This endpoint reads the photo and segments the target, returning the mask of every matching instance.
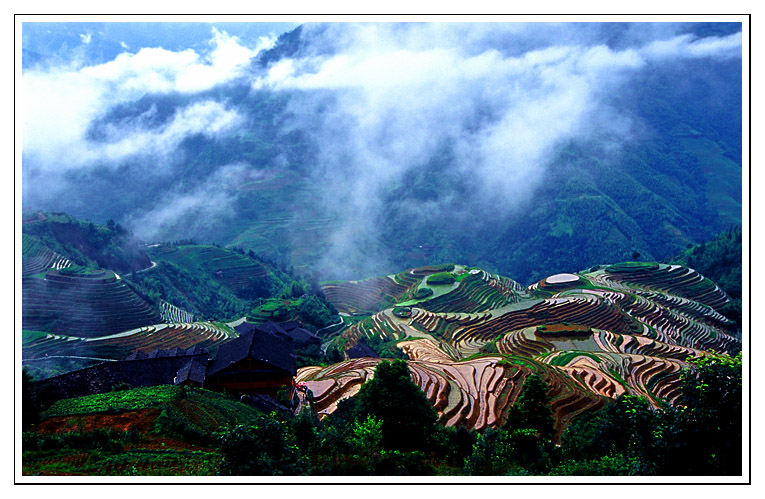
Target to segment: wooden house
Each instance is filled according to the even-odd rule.
[[[275,395],[279,389],[285,386],[292,388],[296,371],[296,361],[292,339],[287,336],[270,331],[266,328],[258,326],[242,332],[239,337],[222,345],[207,370],[204,386],[206,389],[246,394],[258,393],[270,395]]]

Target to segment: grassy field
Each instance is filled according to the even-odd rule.
[[[253,420],[258,412],[253,408],[223,394],[197,389],[166,386],[133,389],[58,401],[49,408],[33,431],[24,433],[22,448],[22,471],[24,475],[139,476],[209,476],[218,474],[221,461],[212,438],[214,432],[229,424],[246,423]]]

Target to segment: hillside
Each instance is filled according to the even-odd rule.
[[[610,432],[631,432],[693,424],[674,412],[674,404],[691,404],[690,373],[707,363],[730,362],[714,352],[738,353],[742,343],[732,335],[737,326],[719,312],[730,300],[724,291],[696,271],[680,265],[640,262],[597,266],[575,274],[555,274],[525,288],[511,279],[457,264],[422,267],[365,281],[333,282],[322,285],[327,296],[343,314],[344,330],[323,335],[330,351],[343,352],[347,359],[300,367],[295,379],[308,387],[291,402],[296,415],[285,412],[265,414],[230,397],[197,388],[161,387],[137,388],[57,401],[42,411],[39,423],[24,435],[24,473],[92,475],[154,474],[185,475],[241,474],[246,469],[273,474],[416,474],[482,474],[479,469],[506,470],[504,460],[487,466],[481,453],[505,444],[488,441],[517,427],[524,411],[551,415],[544,434],[533,437],[534,447],[501,451],[522,460],[511,465],[535,473],[570,474],[584,465],[594,474],[654,474],[655,468],[633,468],[627,462],[581,461],[581,455],[598,456],[598,441],[580,445],[589,424]],[[379,440],[365,441],[364,431],[373,431],[374,419],[362,424],[355,414],[366,404],[397,405],[393,394],[369,400],[369,392],[386,359],[370,356],[347,358],[362,344],[388,357],[404,358],[403,371],[433,413],[434,434],[424,443],[434,454],[378,450]],[[65,355],[87,343],[93,354],[195,345],[215,347],[232,338],[232,329],[201,324],[148,327],[100,338],[25,337],[25,351]],[[711,469],[691,456],[684,465],[674,457],[656,457],[649,448],[629,448],[644,461],[676,470]],[[626,404],[642,414],[642,426],[611,419]],[[729,474],[737,463],[712,456],[713,465]],[[686,453],[693,444],[682,439],[672,452]],[[521,455],[532,450],[550,461]],[[249,463],[240,456],[255,452]],[[553,442],[563,446],[555,452]]]
[[[730,302],[720,311],[735,321],[741,330],[742,324],[742,227],[735,227],[717,235],[714,239],[689,247],[681,254],[672,259],[670,263],[679,264],[694,268],[718,284],[730,297]]]
[[[80,273],[70,273],[65,269],[61,271],[48,270],[42,278],[27,277],[22,280],[22,323],[25,330],[46,331],[62,334],[76,334],[83,337],[91,337],[110,334],[148,324],[159,322],[161,316],[154,307],[135,292],[113,272],[106,270],[93,270]]]
[[[22,360],[39,378],[86,367],[105,360],[118,360],[137,350],[148,352],[157,349],[188,348],[194,345],[215,350],[219,344],[237,335],[230,324],[248,317],[256,323],[268,320],[300,320],[308,329],[317,330],[338,322],[336,312],[312,286],[249,251],[186,242],[144,245],[119,226],[102,226],[66,215],[40,212],[26,216],[22,236]],[[104,264],[131,271],[118,274]]]
[[[330,283],[323,285],[324,292],[340,311],[359,315],[356,322],[332,341],[346,351],[359,342],[376,346],[394,346],[407,356],[412,376],[438,411],[441,423],[479,429],[503,424],[527,377],[536,373],[549,384],[557,431],[578,415],[596,410],[620,395],[640,395],[659,408],[679,397],[680,374],[689,360],[712,351],[735,353],[741,349],[734,322],[720,314],[731,298],[713,282],[692,269],[678,265],[628,262],[594,267],[581,273],[552,275],[525,288],[507,278],[459,265],[415,269],[362,282]],[[314,394],[319,414],[332,414],[340,400],[355,393],[381,360],[362,357],[324,368],[306,367],[299,370],[298,379],[306,382]],[[453,279],[439,279],[445,284],[432,284],[434,276],[441,276],[445,267]],[[424,298],[413,298],[418,291]]]
[[[48,409],[34,435],[28,433],[24,445],[28,455],[23,464],[25,474],[81,475],[211,475],[217,472],[219,465],[211,434],[226,425],[250,421],[259,413],[254,408],[230,399],[221,394],[178,387],[150,387],[107,394],[60,401]]]
[[[22,218],[23,246],[23,257],[29,264],[45,258],[46,254],[65,255],[72,263],[84,267],[106,268],[122,273],[130,272],[142,269],[152,265],[138,240],[123,227],[111,220],[104,226],[78,219],[63,213],[40,212],[24,213]],[[35,268],[45,264],[46,267],[55,266],[56,262],[39,262]],[[35,269],[31,268],[23,273],[27,275]]]

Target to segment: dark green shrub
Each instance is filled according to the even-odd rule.
[[[482,433],[477,438],[470,455],[465,461],[465,473],[469,475],[503,475],[507,473],[510,468],[510,456],[512,453],[512,448],[507,431],[501,429],[489,428]]]
[[[525,381],[520,395],[509,411],[507,421],[505,426],[508,430],[531,429],[542,439],[549,440],[553,437],[555,430],[554,426],[555,422],[550,406],[549,387],[548,383],[538,376],[532,374]]]
[[[404,452],[397,450],[381,450],[378,460],[374,464],[374,474],[388,476],[425,476],[434,474],[433,468],[425,462],[425,453],[421,451],[416,451]]]
[[[424,449],[435,429],[437,420],[437,414],[422,390],[411,379],[407,363],[401,359],[390,362],[384,361],[377,365],[374,378],[364,383],[355,399],[357,404],[355,412],[356,418],[364,419],[371,414],[382,421],[382,445],[383,449],[410,451]]]
[[[415,299],[421,299],[426,298],[433,295],[434,291],[430,288],[419,288],[411,295]]]
[[[449,427],[438,425],[432,436],[430,446],[434,455],[454,466],[462,467],[466,458],[472,453],[473,446],[475,442],[475,434],[463,427]]]
[[[569,460],[554,468],[550,471],[549,475],[560,476],[627,476],[636,474],[637,467],[639,463],[634,459],[630,459],[621,454],[606,455],[590,461],[583,461]]]
[[[262,414],[258,415],[251,425],[237,425],[228,427],[217,435],[222,461],[220,472],[224,475],[244,476],[259,475],[301,475],[307,471],[307,464],[300,455],[294,436],[290,431],[287,423],[278,419],[276,413],[268,415]]]
[[[432,285],[449,285],[454,283],[455,279],[454,275],[448,272],[440,272],[442,273],[431,274],[427,279],[427,284]]]
[[[22,441],[22,450],[27,451],[46,451],[67,449],[78,450],[98,450],[113,453],[118,453],[124,450],[124,442],[135,441],[135,434],[111,429],[100,429],[85,433],[73,432],[49,435],[28,432],[23,434]]]
[[[167,406],[162,410],[160,414],[155,420],[152,432],[159,435],[168,436],[174,436],[191,443],[199,445],[208,446],[214,442],[211,434],[198,426],[190,422],[179,410],[172,406]]]
[[[394,315],[400,318],[405,318],[410,317],[412,313],[411,308],[412,307],[394,307],[393,312]]]

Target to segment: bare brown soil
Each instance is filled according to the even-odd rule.
[[[143,440],[137,444],[127,444],[125,449],[138,448],[144,449],[202,451],[208,452],[212,450],[167,437],[155,436],[150,433],[154,424],[154,420],[160,415],[160,409],[153,408],[127,412],[119,414],[92,414],[76,416],[61,416],[48,418],[40,422],[35,429],[40,434],[53,434],[75,432],[86,433],[101,429],[114,429],[120,431],[126,431],[134,429],[140,433]]]

